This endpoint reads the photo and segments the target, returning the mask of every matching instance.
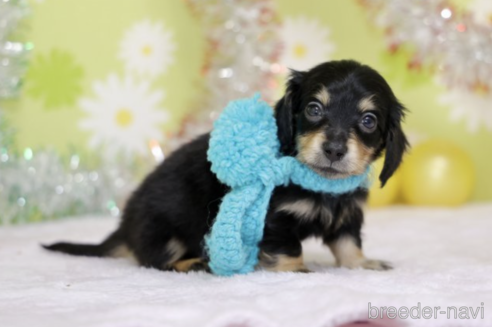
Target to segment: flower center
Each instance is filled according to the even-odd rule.
[[[148,56],[152,54],[153,50],[151,46],[147,45],[146,45],[142,48],[142,52],[144,56]]]
[[[474,93],[480,96],[484,97],[488,96],[490,91],[488,86],[486,84],[479,82],[478,82],[474,85],[473,89]]]
[[[298,58],[302,58],[305,57],[307,50],[305,45],[301,44],[296,44],[293,49],[294,55],[294,56]]]
[[[117,124],[117,125],[126,128],[124,127],[128,127],[133,121],[133,114],[127,109],[124,108],[117,111],[115,119]]]

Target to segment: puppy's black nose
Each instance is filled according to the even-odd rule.
[[[326,157],[332,162],[338,161],[342,159],[343,157],[347,152],[347,147],[344,143],[338,142],[325,142],[323,145],[323,149]]]

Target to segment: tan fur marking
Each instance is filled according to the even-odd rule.
[[[291,257],[284,255],[271,255],[264,252],[260,252],[260,266],[268,271],[281,272],[289,271],[300,272],[306,272],[310,271],[305,267],[303,260],[302,255],[298,257]]]
[[[293,202],[287,202],[282,204],[276,208],[276,212],[286,212],[294,215],[302,221],[308,221],[315,220],[319,218],[327,230],[329,228],[332,220],[332,213],[330,209],[324,206],[317,204],[313,201],[309,199],[301,199]]]
[[[318,210],[316,208],[316,204],[312,200],[306,199],[302,199],[296,201],[282,204],[277,208],[277,212],[281,211],[290,213],[296,215],[300,218],[304,220],[310,220],[315,219],[316,215],[318,214]]]
[[[371,95],[371,96],[363,98],[358,104],[359,109],[362,113],[363,112],[376,109],[376,107],[373,101],[373,95]]]
[[[326,106],[329,104],[330,100],[330,95],[326,87],[322,86],[321,89],[313,96],[317,99],[325,106]]]
[[[129,258],[133,257],[133,254],[126,245],[120,245],[112,250],[110,254],[111,257],[118,258]]]
[[[192,266],[195,264],[203,262],[203,260],[199,258],[192,258],[194,259],[190,259],[176,262],[172,265],[173,269],[179,272],[189,272]]]
[[[167,263],[164,264],[165,267],[169,266],[176,262],[177,261],[186,253],[186,248],[182,242],[175,238],[171,238],[173,239],[170,239],[166,246],[166,252],[169,254],[170,258]]]
[[[365,199],[356,198],[355,203],[357,207],[361,209],[362,213],[363,211],[364,213],[367,206],[367,200]]]
[[[336,217],[335,223],[333,227],[333,231],[336,231],[342,227],[345,223],[349,222],[349,225],[352,217],[357,211],[363,212],[365,205],[365,200],[360,198],[356,198],[344,204],[340,209],[337,214],[337,219]]]
[[[322,148],[323,143],[326,141],[326,137],[323,131],[316,131],[301,135],[297,137],[298,159],[305,163],[311,163],[315,162]]]
[[[323,224],[325,229],[327,230],[331,228],[331,226],[333,218],[333,214],[329,207],[325,206],[322,206],[320,209],[320,219]]]
[[[338,215],[337,219],[335,222],[334,231],[337,231],[346,221],[350,219],[350,210],[344,206],[342,206]]]
[[[371,161],[372,156],[374,153],[374,149],[366,147],[358,137],[355,133],[351,132],[348,139],[347,143],[348,151],[346,157],[348,163],[350,163],[350,167],[348,169],[350,173],[356,175],[364,173]]]

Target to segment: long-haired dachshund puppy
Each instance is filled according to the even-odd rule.
[[[285,95],[274,107],[282,153],[296,158],[327,178],[334,179],[362,174],[372,162],[385,152],[384,166],[379,178],[383,186],[399,166],[408,144],[401,125],[405,110],[381,75],[369,67],[353,61],[346,60],[323,63],[306,72],[292,71]],[[204,249],[204,236],[209,232],[223,196],[228,192],[228,188],[219,182],[212,172],[206,154],[210,136],[206,134],[177,150],[150,174],[133,194],[126,205],[119,228],[99,245],[72,244],[63,242],[44,247],[50,250],[76,255],[95,256],[116,256],[124,251],[131,252],[141,265],[164,270],[188,271],[193,270],[207,270],[207,255]],[[369,193],[363,188],[338,196],[308,191],[292,184],[274,189],[266,219],[263,238],[260,244],[259,266],[272,271],[307,271],[303,262],[301,241],[311,236],[320,237],[333,253],[338,265],[345,267],[384,270],[391,267],[385,262],[365,258],[362,251],[361,230],[363,222],[363,206]]]

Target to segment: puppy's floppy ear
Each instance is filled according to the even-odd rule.
[[[403,105],[395,98],[393,104],[390,109],[388,125],[385,143],[386,152],[383,169],[379,177],[383,188],[387,181],[393,174],[402,162],[402,158],[409,145],[406,137],[401,127],[401,123],[404,117],[405,109]]]
[[[275,114],[278,130],[278,136],[281,147],[281,152],[284,154],[290,154],[295,150],[294,139],[295,130],[294,123],[294,107],[299,98],[298,94],[300,85],[304,77],[305,72],[291,70],[291,72],[286,91],[285,96],[278,101],[275,107]]]

